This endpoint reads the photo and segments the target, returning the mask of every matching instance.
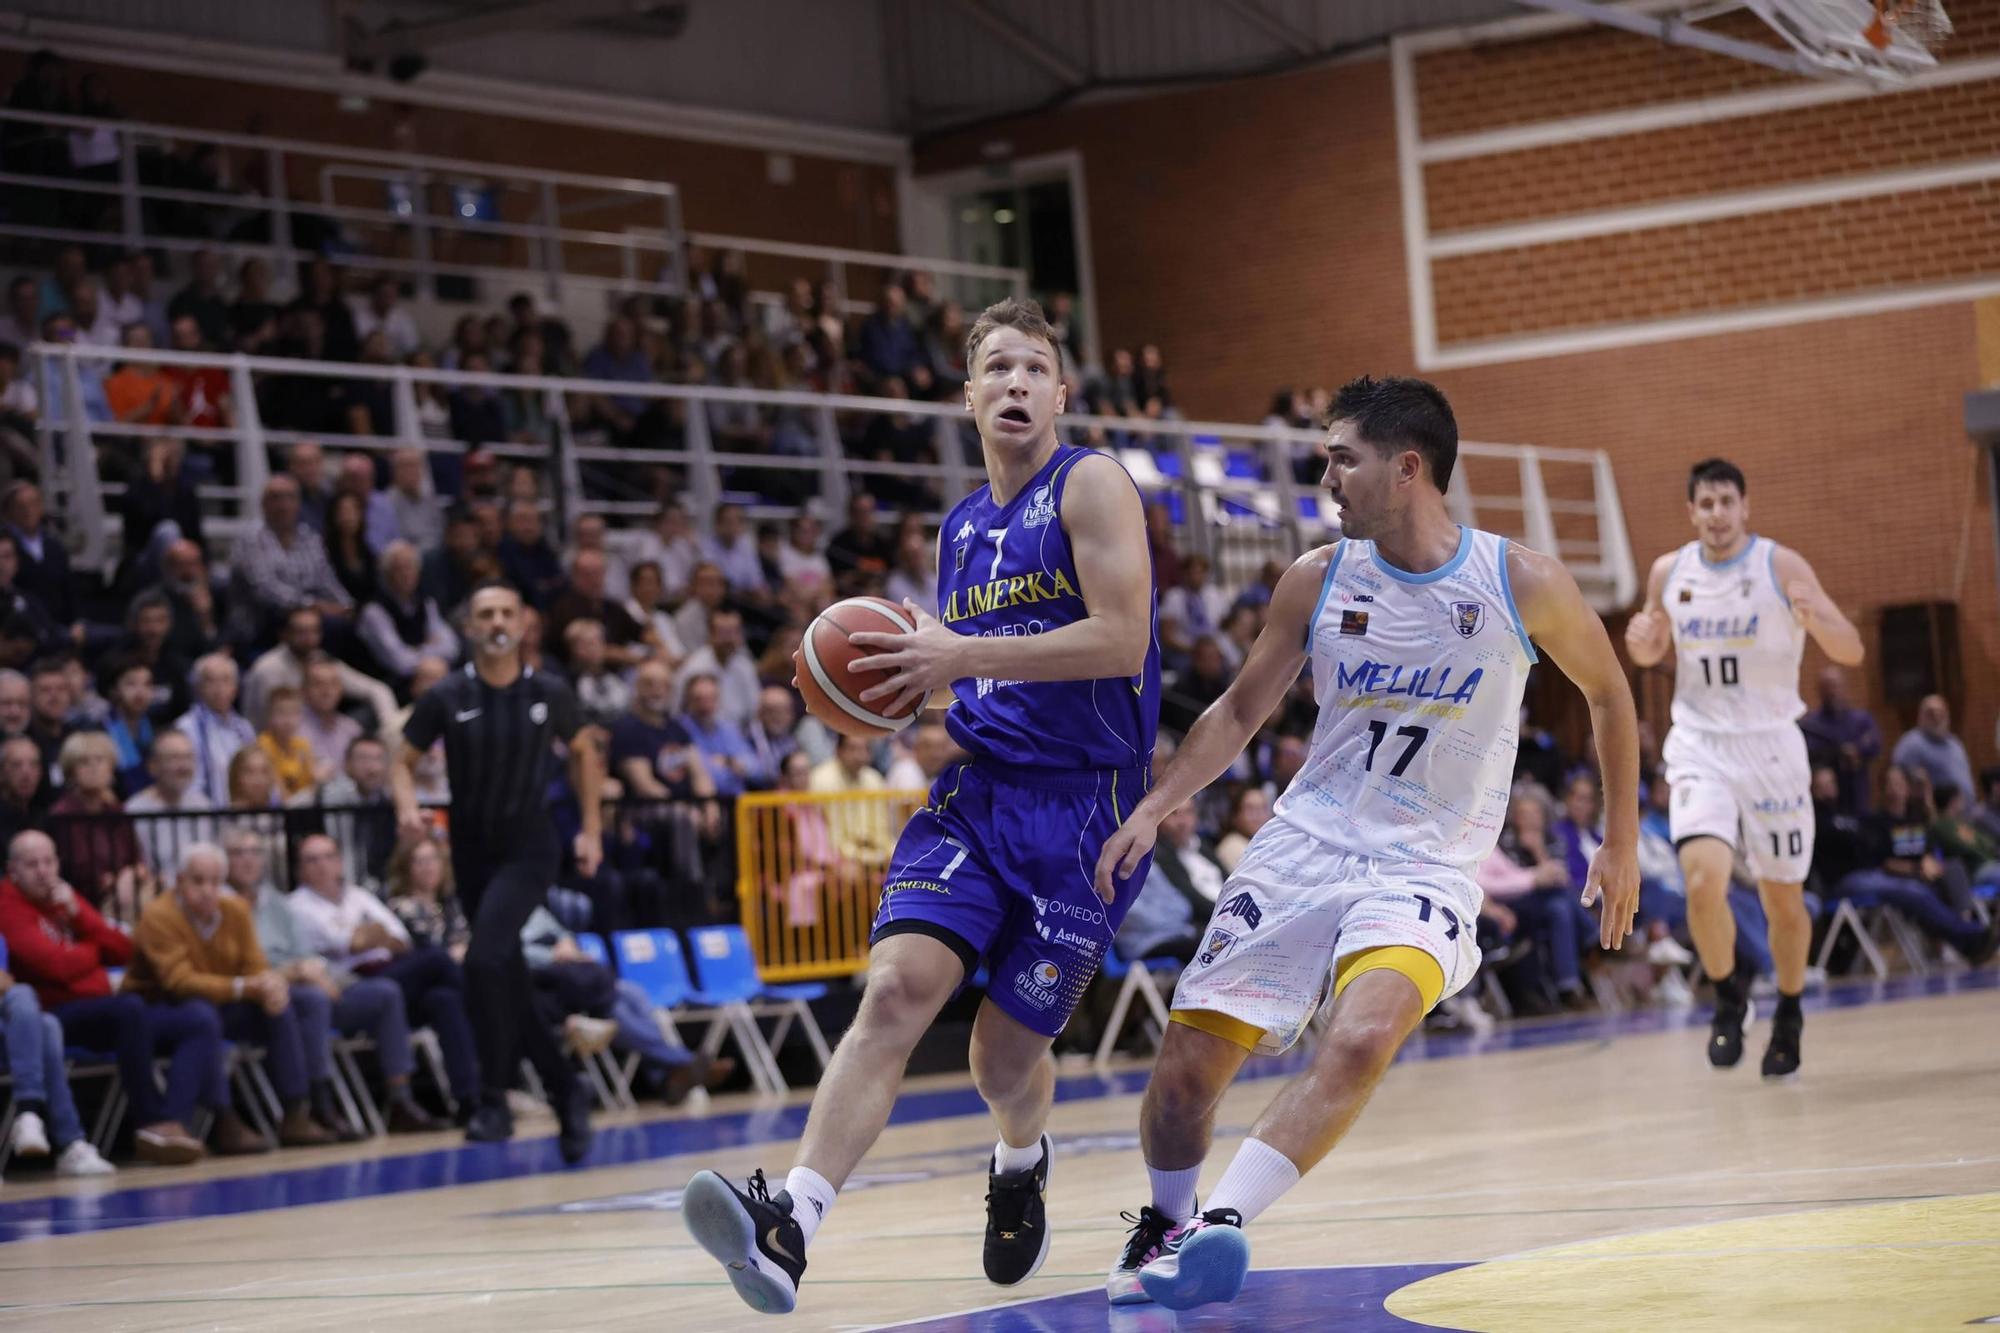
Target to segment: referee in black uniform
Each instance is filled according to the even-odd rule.
[[[484,1084],[466,1131],[470,1141],[503,1141],[514,1132],[505,1097],[524,1051],[549,1091],[560,1122],[560,1148],[567,1163],[582,1160],[590,1147],[589,1090],[576,1075],[549,1028],[537,1018],[519,932],[557,877],[561,852],[545,796],[560,763],[554,746],[565,742],[583,823],[572,848],[579,874],[594,875],[601,860],[601,754],[569,687],[522,664],[520,646],[524,605],[516,589],[491,581],[474,590],[469,603],[471,661],[418,699],[405,726],[401,761],[391,769],[399,822],[406,835],[421,835],[425,826],[416,798],[414,767],[440,737],[445,743],[450,791],[451,853],[457,891],[473,930],[463,966]]]

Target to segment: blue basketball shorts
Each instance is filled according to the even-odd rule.
[[[969,980],[983,963],[989,972],[988,998],[1024,1025],[1051,1038],[1060,1033],[1095,974],[1127,909],[1146,879],[1151,857],[1129,877],[1116,881],[1116,898],[1108,907],[1097,895],[1093,882],[1100,850],[1148,789],[1146,770],[1065,771],[1017,768],[976,760],[946,769],[903,831],[890,863],[870,942],[909,933],[931,936],[955,950]]]

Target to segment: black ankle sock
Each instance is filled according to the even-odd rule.
[[[1787,994],[1779,991],[1775,1012],[1777,1016],[1786,1018],[1797,1019],[1802,1016],[1800,1008],[1802,993],[1794,994]]]

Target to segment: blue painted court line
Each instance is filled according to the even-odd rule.
[[[255,1176],[104,1191],[85,1185],[73,1193],[31,1200],[0,1200],[0,1243],[314,1205],[565,1172],[552,1137],[495,1145],[466,1145],[339,1164],[291,1167]],[[698,1119],[679,1119],[601,1129],[588,1167],[618,1166],[797,1139],[803,1128],[807,1106],[768,1106]],[[1705,1012],[1649,1009],[1617,1015],[1588,1015],[1542,1023],[1509,1025],[1484,1038],[1458,1034],[1413,1039],[1398,1059],[1425,1060],[1607,1041],[1615,1037],[1701,1026]],[[1808,1012],[2000,988],[2000,973],[1990,970],[1833,988],[1804,1002]],[[982,1114],[983,1102],[970,1087],[903,1093],[892,1110],[891,1124],[908,1124]],[[1059,1079],[1055,1100],[1066,1103],[1135,1094],[1145,1089],[1149,1071],[1139,1068],[1105,1077],[1087,1076]],[[1253,1061],[1243,1076],[1251,1080],[1287,1076],[1302,1067],[1308,1056],[1296,1053],[1279,1059]]]

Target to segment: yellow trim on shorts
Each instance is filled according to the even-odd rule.
[[[1409,945],[1390,945],[1364,949],[1343,958],[1336,967],[1334,990],[1336,998],[1358,976],[1373,970],[1391,970],[1408,978],[1419,990],[1426,1014],[1442,999],[1446,979],[1442,967],[1434,956],[1423,950]]]
[[[1170,1014],[1170,1021],[1204,1032],[1254,1053],[1259,1049],[1265,1035],[1265,1029],[1220,1012],[1203,1009],[1175,1009]]]

